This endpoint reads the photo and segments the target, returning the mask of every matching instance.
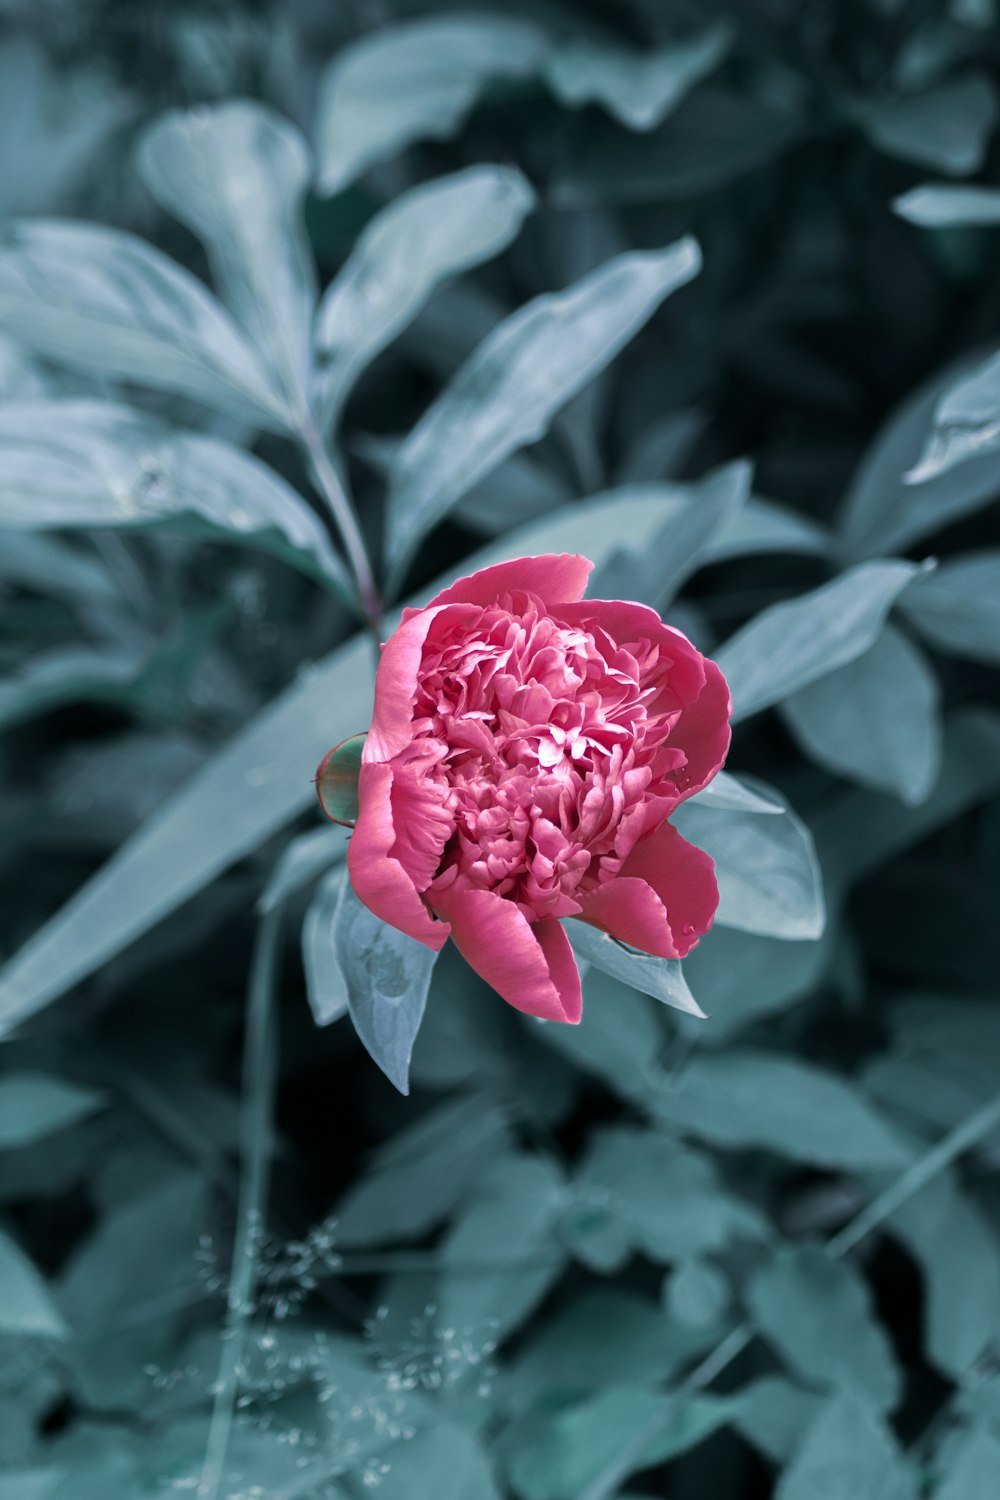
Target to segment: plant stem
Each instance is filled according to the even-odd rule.
[[[298,432],[316,484],[326,501],[335,522],[357,585],[360,604],[368,626],[377,634],[382,605],[355,509],[342,483],[321,436],[312,419],[305,419]]]
[[[197,1492],[199,1500],[218,1500],[231,1435],[247,1333],[256,1287],[259,1240],[266,1213],[273,1133],[274,1102],[277,1073],[276,1025],[274,1005],[283,908],[279,906],[262,917],[257,931],[248,987],[243,1065],[241,1141],[241,1173],[236,1232],[227,1301],[227,1312],[206,1453]]]
[[[838,1260],[848,1254],[915,1194],[986,1135],[1000,1125],[1000,1093],[959,1124],[872,1201],[827,1242],[827,1251]],[[675,1404],[665,1402],[665,1409],[613,1459],[580,1496],[578,1500],[612,1500],[619,1486],[641,1462],[644,1454],[675,1413]],[[685,1395],[707,1387],[753,1342],[757,1331],[746,1321],[733,1328],[686,1377],[674,1395]]]

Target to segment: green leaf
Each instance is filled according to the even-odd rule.
[[[922,653],[891,625],[887,625],[866,653],[789,697],[781,706],[782,715],[803,751],[824,768],[865,785],[897,795],[908,805],[920,804],[929,794],[940,770],[941,754],[940,686]]]
[[[817,939],[825,928],[825,906],[821,874],[809,830],[789,807],[783,807],[779,817],[770,812],[736,812],[716,807],[710,800],[691,799],[676,810],[671,819],[685,838],[708,852],[715,862],[720,898],[716,921],[722,925],[757,934],[793,940]]]
[[[944,1373],[960,1383],[994,1339],[1000,1324],[1000,1242],[990,1221],[948,1175],[934,1179],[893,1216],[889,1225],[921,1266],[925,1281],[925,1347],[928,1358]]]
[[[831,1400],[814,1421],[778,1485],[774,1500],[916,1500],[916,1482],[887,1427],[867,1407],[844,1393]]]
[[[821,941],[791,941],[744,932],[716,924],[707,939],[696,946],[683,963],[690,983],[699,996],[710,1024],[698,1028],[699,1040],[710,1047],[724,1043],[735,1034],[767,1016],[777,1014],[808,994],[815,986],[825,966],[833,930],[828,926]]]
[[[545,68],[545,79],[560,102],[572,108],[591,103],[600,104],[624,126],[644,132],[660,124],[693,88],[719,66],[732,44],[732,28],[723,21],[690,37],[644,54],[609,45],[583,41],[564,45],[549,58]]]
[[[613,977],[668,1005],[702,1018],[703,1013],[687,986],[680,962],[657,958],[636,951],[583,922],[571,918],[565,925],[575,953]]]
[[[932,427],[919,461],[904,477],[910,486],[923,486],[948,474],[957,466],[997,454],[1000,449],[1000,354],[995,354],[968,374],[949,385],[935,404]],[[993,499],[996,491],[995,466],[990,466],[992,489],[985,498]],[[918,490],[915,500],[925,499]],[[964,505],[959,513],[972,507]]]
[[[541,295],[504,321],[480,345],[397,450],[391,467],[388,555],[397,575],[403,571],[416,545],[457,500],[514,451],[544,435],[554,414],[617,355],[667,296],[697,274],[701,255],[695,242],[688,237],[661,252],[634,252],[616,257],[562,293]]]
[[[346,849],[341,849],[336,868],[327,872],[317,887],[304,918],[301,937],[301,948],[307,995],[314,1021],[319,1027],[330,1025],[349,1010],[348,986],[333,940],[334,925],[342,893],[348,877],[340,867],[340,860],[346,856]]]
[[[481,1093],[452,1099],[426,1112],[417,1122],[400,1130],[378,1151],[367,1174],[355,1183],[337,1205],[337,1244],[344,1247],[377,1245],[422,1237],[451,1214],[492,1163],[503,1154],[510,1135],[503,1112]]]
[[[372,1058],[401,1093],[409,1093],[409,1065],[415,1039],[423,1015],[437,952],[380,920],[356,898],[349,880],[344,878],[332,926],[333,949],[345,983],[351,1018],[359,1037]]]
[[[973,1428],[962,1433],[953,1444],[949,1445],[947,1470],[940,1484],[933,1491],[933,1500],[984,1500],[995,1486],[1000,1469],[1000,1440],[983,1428]]]
[[[86,1119],[105,1106],[106,1098],[103,1094],[52,1075],[24,1071],[0,1076],[0,1149],[4,1150],[26,1146]]]
[[[695,1056],[675,1079],[662,1085],[651,1103],[660,1120],[724,1150],[765,1149],[785,1158],[824,1167],[863,1170],[904,1166],[908,1159],[908,1149],[855,1086],[834,1074],[787,1056],[762,1050],[731,1050],[720,1056]]]
[[[0,526],[32,528],[124,528],[184,526],[198,534],[266,548],[332,586],[346,600],[353,596],[345,567],[313,509],[284,480],[257,459],[221,439],[176,429],[129,406],[89,400],[55,400],[6,404],[0,412]]]
[[[901,602],[901,607],[912,625],[936,648],[993,665],[1000,665],[1000,549],[985,549],[944,560],[933,574],[915,581]]]
[[[71,604],[109,604],[118,601],[119,592],[110,575],[100,562],[57,538],[0,527],[0,578],[15,585],[64,600]],[[0,516],[4,506],[0,498]]]
[[[746,1302],[757,1329],[791,1366],[792,1370],[808,1382],[854,1393],[882,1413],[895,1407],[900,1397],[900,1378],[889,1343],[876,1318],[867,1286],[848,1265],[831,1257],[821,1247],[804,1245],[779,1248],[772,1260],[753,1276],[746,1290]]]
[[[895,560],[859,564],[817,589],[764,610],[733,636],[715,656],[729,683],[734,703],[734,722],[761,711],[863,654],[875,641],[896,598],[920,570],[916,564]]]
[[[0,679],[0,731],[8,729],[28,719],[74,703],[101,702],[124,706],[136,698],[146,659],[133,645],[108,647],[60,647],[35,657],[21,671]]]
[[[727,771],[719,771],[709,784],[691,800],[693,804],[722,812],[732,812],[781,816],[787,812],[787,804],[778,792],[761,782],[755,780],[752,784]]]
[[[267,913],[315,881],[333,865],[338,864],[346,858],[347,836],[336,829],[323,825],[298,836],[287,845],[276,865],[258,903],[258,909],[263,913]]]
[[[799,1446],[806,1430],[816,1417],[824,1404],[823,1398],[802,1389],[791,1381],[779,1376],[765,1376],[744,1387],[733,1399],[731,1415],[732,1424],[747,1443],[756,1448],[779,1467],[784,1465]]]
[[[357,821],[359,811],[358,790],[362,754],[367,737],[367,732],[348,738],[328,752],[321,762],[316,775],[317,794],[323,812],[332,822],[353,827]]]
[[[876,148],[892,156],[956,176],[969,175],[981,169],[998,115],[996,91],[988,75],[976,72],[952,83],[940,84],[918,95],[873,101],[853,101],[847,108]]]
[[[1000,225],[1000,189],[986,187],[928,183],[917,186],[894,200],[893,207],[896,213],[913,224],[930,228],[976,225]]]
[[[317,130],[320,189],[325,193],[339,192],[368,168],[424,138],[442,139],[457,133],[484,88],[493,80],[519,80],[537,72],[548,44],[536,27],[513,18],[471,14],[420,20],[370,32],[338,53],[321,78]]]
[[[948,463],[934,478],[925,473],[917,484],[911,481],[941,404],[977,364],[967,359],[938,373],[897,409],[883,426],[860,463],[843,505],[839,530],[844,554],[853,559],[906,549],[916,541],[991,502],[1000,488],[1000,453],[987,445],[981,456],[965,456],[957,468]],[[998,410],[999,394],[991,409]],[[994,389],[1000,390],[994,374]]]
[[[723,1249],[735,1239],[765,1239],[769,1229],[757,1211],[731,1194],[723,1185],[708,1158],[648,1129],[612,1127],[597,1130],[578,1174],[576,1187],[582,1203],[598,1205],[618,1220],[631,1246],[657,1263],[670,1263]]]
[[[0,1229],[0,1333],[32,1338],[64,1339],[69,1335],[65,1323],[40,1273],[11,1237]]]
[[[137,160],[144,181],[158,202],[196,234],[206,245],[218,294],[267,364],[271,386],[282,391],[290,425],[306,416],[312,377],[312,324],[317,295],[315,271],[304,224],[303,199],[312,174],[308,148],[298,130],[268,108],[247,100],[232,100],[223,104],[173,112],[154,123],[141,140]]]
[[[536,198],[528,181],[514,168],[484,165],[472,167],[403,192],[372,219],[320,303],[316,326],[317,351],[330,364],[322,383],[321,403],[327,423],[336,417],[361,371],[407,327],[441,282],[496,255],[516,237]]]
[[[650,1081],[657,1075],[665,1038],[660,1014],[644,993],[603,973],[595,964],[583,977],[584,1002],[581,1022],[575,1026],[545,1026],[540,1033],[543,1041],[567,1058],[577,1067],[598,1077],[623,1098],[641,1098]]]
[[[419,1432],[408,1440],[394,1444],[384,1473],[378,1477],[379,1500],[412,1500],[415,1495],[423,1493],[437,1500],[500,1500],[500,1493],[493,1479],[490,1466],[480,1445],[472,1433],[457,1425],[443,1424]]]
[[[710,1261],[692,1257],[684,1259],[665,1279],[662,1296],[664,1308],[677,1323],[694,1328],[712,1328],[717,1326],[729,1307],[731,1296],[729,1283],[725,1274]]]
[[[282,430],[286,421],[283,405],[242,332],[201,283],[143,240],[119,230],[69,221],[37,219],[11,222],[0,237],[0,321],[6,334],[60,365],[181,394],[267,427]]]

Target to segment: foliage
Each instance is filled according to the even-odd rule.
[[[738,1500],[985,1500],[1000,1467],[1000,1019],[996,994],[1000,792],[1000,315],[994,273],[1000,190],[995,0],[860,0],[851,6],[552,0],[531,4],[211,0],[133,7],[124,0],[5,0],[0,10],[0,830],[0,1500],[140,1500],[175,1489],[218,1499],[583,1500],[724,1494]],[[502,1005],[447,948],[436,961],[361,909],[343,878],[347,831],[321,823],[311,778],[323,753],[369,726],[374,642],[400,604],[491,560],[570,548],[595,559],[598,593],[648,600],[720,660],[732,683],[737,728],[728,770],[676,820],[717,862],[722,900],[716,927],[682,966],[639,956],[589,929],[572,933],[586,981],[580,1028],[535,1022]]]

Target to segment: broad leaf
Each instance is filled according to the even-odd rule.
[[[60,365],[183,394],[270,428],[283,429],[287,422],[280,394],[273,388],[245,336],[201,283],[143,240],[119,230],[69,221],[36,219],[8,224],[0,241],[0,321],[6,334]]]
[[[366,908],[354,894],[349,879],[344,878],[332,924],[332,948],[344,980],[351,1019],[366,1049],[391,1082],[405,1095],[409,1090],[409,1065],[415,1039],[423,1015],[437,952],[383,922]]]
[[[932,574],[915,581],[904,597],[901,606],[909,621],[932,645],[949,654],[953,653],[992,665],[1000,665],[1000,549],[986,549],[945,560]]]
[[[925,227],[946,227],[972,225],[1000,225],[1000,189],[986,187],[928,183],[913,188],[895,200],[893,206],[897,214],[912,223]]]
[[[0,1078],[0,1150],[27,1146],[78,1123],[104,1107],[107,1101],[103,1094],[53,1075],[26,1071],[7,1074]]]
[[[378,1475],[379,1500],[413,1500],[414,1495],[424,1492],[438,1500],[500,1500],[490,1463],[474,1434],[461,1425],[449,1423],[430,1427],[393,1446],[383,1474]]]
[[[526,78],[536,72],[548,46],[542,33],[533,26],[513,18],[456,14],[373,30],[344,49],[331,62],[321,80],[317,129],[320,189],[326,193],[338,192],[368,168],[422,138],[442,139],[456,133],[489,81]]]
[[[884,1122],[858,1089],[842,1078],[797,1059],[765,1051],[733,1050],[724,1055],[694,1057],[675,1080],[663,1083],[652,1104],[661,1120],[714,1145],[731,1150],[765,1149],[789,1159],[827,1167],[862,1170],[905,1166],[909,1153],[896,1133]]]
[[[327,1026],[338,1019],[349,1010],[348,987],[334,943],[334,927],[343,888],[348,879],[339,864],[347,852],[342,848],[338,853],[337,867],[327,870],[317,887],[304,917],[301,936],[301,949],[307,996],[314,1021],[319,1026]],[[325,862],[328,866],[333,861],[327,857]]]
[[[916,1481],[887,1427],[865,1406],[855,1398],[842,1393],[829,1402],[814,1421],[776,1488],[775,1500],[917,1500]]]
[[[320,303],[316,327],[317,350],[329,366],[322,379],[321,401],[325,423],[334,421],[361,371],[411,322],[441,282],[496,255],[516,237],[536,198],[522,173],[506,167],[476,166],[415,187],[396,198],[370,222]]]
[[[562,293],[540,296],[507,319],[481,344],[398,449],[393,460],[390,479],[388,556],[397,576],[402,573],[416,545],[458,499],[515,450],[543,436],[554,414],[622,349],[668,295],[696,275],[701,257],[694,240],[685,239],[661,252],[634,252],[615,258]]]
[[[951,384],[944,392],[934,409],[933,426],[918,463],[905,477],[910,485],[921,486],[947,475],[956,466],[997,454],[1000,449],[1000,354],[994,354],[991,358],[979,365],[968,375]],[[994,479],[992,498],[995,493],[995,469],[990,469]]]
[[[0,526],[35,528],[125,528],[184,525],[198,533],[267,548],[333,586],[344,599],[353,594],[345,568],[315,512],[282,478],[254,457],[219,438],[180,431],[133,408],[111,402],[66,400],[8,404],[0,410]]]
[[[154,124],[141,141],[138,158],[141,174],[156,199],[205,242],[219,296],[246,331],[257,353],[267,361],[271,384],[282,391],[291,426],[306,417],[312,374],[312,323],[317,294],[314,264],[305,231],[302,202],[312,173],[306,142],[292,125],[262,105],[246,100],[234,100],[218,105],[171,113]]]
[[[761,711],[860,656],[874,643],[896,598],[920,570],[916,564],[896,560],[860,564],[812,592],[769,607],[736,634],[717,652],[717,660],[729,683],[734,703],[734,722]]]
[[[867,786],[891,792],[910,805],[924,801],[939,774],[941,755],[940,686],[924,655],[900,632],[888,624],[866,653],[784,700],[781,713],[803,750],[824,768]]]
[[[995,1486],[1000,1469],[1000,1439],[983,1426],[962,1432],[948,1448],[949,1461],[947,1471],[938,1487],[933,1490],[933,1500],[983,1500]]]
[[[719,771],[709,784],[691,800],[693,804],[721,811],[780,816],[787,812],[787,805],[779,793],[759,782],[750,783],[727,771]]]
[[[633,52],[610,45],[584,42],[571,43],[554,52],[545,66],[546,80],[559,101],[573,108],[590,103],[599,103],[624,126],[645,132],[660,124],[677,106],[687,93],[719,65],[732,43],[732,29],[721,22],[693,36],[647,53]]]
[[[900,1395],[900,1379],[890,1345],[877,1320],[867,1286],[848,1265],[832,1258],[822,1248],[807,1245],[779,1248],[773,1259],[753,1276],[746,1290],[746,1300],[756,1328],[806,1382],[854,1393],[882,1413],[895,1407]]]
[[[30,1338],[65,1339],[68,1333],[65,1323],[40,1273],[12,1238],[0,1229],[0,1334]]]
[[[576,953],[609,975],[672,1007],[703,1018],[703,1013],[688,989],[680,962],[652,957],[629,948],[608,935],[578,920],[570,919],[566,924],[566,929]]]
[[[909,97],[855,102],[848,109],[877,148],[895,157],[956,176],[968,175],[980,170],[998,114],[996,91],[987,75],[979,73],[931,88],[927,92]]]

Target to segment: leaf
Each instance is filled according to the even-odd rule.
[[[104,1107],[106,1099],[103,1094],[52,1075],[25,1071],[6,1074],[0,1078],[0,1151],[27,1146],[80,1122]]]
[[[321,78],[317,126],[320,190],[327,194],[338,192],[373,165],[423,138],[443,139],[457,132],[489,81],[527,78],[537,71],[547,46],[543,33],[528,23],[511,18],[461,14],[400,24],[369,33],[339,52]]]
[[[892,156],[959,177],[975,173],[982,166],[998,114],[997,97],[989,76],[977,72],[953,83],[940,84],[918,95],[873,101],[853,101],[848,108],[874,146]]]
[[[609,121],[590,122],[571,141],[553,175],[548,191],[552,205],[564,209],[601,205],[683,202],[715,191],[772,161],[792,143],[798,126],[794,117],[729,89],[707,85],[683,100],[662,126],[630,140],[623,153],[621,127]]]
[[[346,859],[347,841],[346,835],[324,825],[297,836],[286,847],[275,866],[270,879],[259,900],[258,907],[261,913],[268,913],[313,882],[333,865]]]
[[[30,1338],[66,1339],[68,1331],[41,1275],[21,1249],[7,1234],[0,1230],[0,1333]]]
[[[839,1394],[825,1406],[808,1430],[804,1440],[778,1484],[774,1500],[916,1500],[917,1490],[914,1478],[888,1429],[866,1406],[846,1394]]]
[[[699,1029],[699,1040],[710,1046],[724,1044],[735,1034],[767,1016],[777,1014],[808,995],[816,985],[826,965],[830,940],[836,941],[834,930],[828,926],[821,941],[794,942],[745,932],[716,923],[707,941],[700,943],[684,961],[689,981],[701,1000],[711,1025]]]
[[[761,782],[750,783],[727,771],[719,771],[708,785],[691,800],[693,804],[724,812],[733,812],[781,816],[787,811],[787,804],[778,792]]]
[[[259,460],[217,437],[179,431],[126,405],[88,400],[56,400],[6,404],[0,414],[0,526],[35,528],[129,528],[183,524],[201,529],[201,534],[262,546],[333,586],[344,599],[352,598],[352,590],[346,570],[316,514],[288,484]]]
[[[725,1274],[709,1260],[692,1257],[682,1261],[665,1279],[663,1291],[663,1306],[673,1319],[682,1324],[694,1328],[713,1328],[718,1326],[730,1303],[730,1286]]]
[[[490,1465],[474,1434],[457,1425],[449,1423],[431,1427],[394,1446],[384,1474],[379,1477],[379,1500],[413,1500],[413,1496],[422,1491],[438,1500],[500,1500],[500,1494],[492,1477]]]
[[[624,126],[644,132],[660,124],[677,106],[685,95],[717,67],[732,45],[732,28],[723,21],[692,36],[647,53],[634,52],[611,45],[585,42],[569,43],[551,55],[545,66],[545,79],[560,102],[572,108],[593,102],[601,105]]]
[[[983,1428],[973,1428],[963,1432],[956,1442],[949,1446],[949,1465],[940,1485],[933,1490],[933,1500],[982,1500],[995,1485],[997,1475],[1000,1471],[1000,1440]]]
[[[961,1383],[993,1340],[1000,1325],[1000,1243],[988,1218],[950,1176],[939,1176],[925,1187],[890,1219],[890,1230],[901,1239],[922,1268],[926,1290],[924,1309],[925,1327],[924,1341],[927,1357],[946,1375]]]
[[[609,1127],[596,1131],[577,1177],[577,1191],[583,1204],[592,1202],[615,1217],[633,1248],[658,1263],[667,1264],[723,1249],[736,1239],[766,1239],[769,1228],[757,1211],[727,1192],[708,1158],[648,1129]]]
[[[911,624],[935,647],[991,665],[1000,665],[1000,549],[984,549],[944,560],[932,575],[916,580],[905,596],[901,606]]]
[[[31,589],[73,604],[112,604],[118,600],[118,589],[101,563],[57,538],[0,528],[0,578],[24,588]],[[0,515],[4,506],[0,498]]]
[[[973,225],[1000,225],[1000,190],[987,187],[929,183],[917,186],[894,200],[893,207],[896,213],[911,223],[924,227],[934,228]]]
[[[859,564],[815,590],[762,611],[725,644],[715,657],[729,683],[734,703],[733,722],[763,710],[858,657],[874,643],[896,598],[920,569],[916,564],[896,560]]]
[[[909,1151],[856,1087],[833,1073],[784,1055],[761,1050],[733,1049],[720,1056],[694,1056],[676,1079],[663,1085],[652,1102],[657,1116],[667,1124],[725,1150],[765,1149],[787,1159],[827,1167],[861,1171],[904,1166]]]
[[[308,808],[314,797],[314,769],[332,741],[348,736],[372,718],[371,651],[369,640],[359,635],[305,671],[206,763],[13,959],[0,976],[0,1036],[109,959]],[[508,558],[579,547],[599,565],[619,539],[624,524],[637,535],[657,524],[658,508],[643,501],[622,505],[617,498],[565,507],[562,512],[510,535],[462,563],[462,573]],[[448,574],[429,587],[425,598],[454,580]]]
[[[0,321],[6,334],[60,365],[182,394],[271,429],[282,430],[286,421],[283,405],[241,331],[201,283],[143,240],[117,229],[54,219],[35,219],[9,222],[0,235]]]
[[[101,702],[125,706],[138,695],[138,683],[147,662],[132,645],[125,647],[59,647],[35,657],[20,671],[0,679],[0,731],[7,730],[31,718],[74,703]]]
[[[351,1018],[359,1037],[372,1058],[401,1093],[409,1093],[409,1065],[415,1039],[423,1015],[437,952],[383,922],[366,908],[355,895],[348,879],[344,879],[333,920],[333,947],[345,983]]]
[[[348,738],[328,752],[321,762],[316,777],[317,794],[323,813],[334,823],[353,827],[357,820],[359,811],[358,790],[362,754],[367,737],[367,732]]]
[[[867,1286],[848,1265],[831,1257],[820,1246],[784,1246],[751,1279],[746,1290],[747,1305],[756,1328],[806,1382],[851,1392],[882,1412],[893,1409],[900,1398],[900,1378],[889,1343],[878,1322]]]
[[[888,624],[865,654],[787,698],[782,706],[782,716],[802,749],[824,768],[865,785],[897,795],[910,806],[926,799],[939,773],[941,758],[940,689],[937,678],[920,651]]]
[[[341,849],[336,868],[328,871],[317,887],[304,918],[301,939],[302,958],[309,1004],[316,1026],[326,1026],[337,1020],[349,1010],[349,998],[347,983],[334,943],[334,927],[343,887],[348,880],[338,861],[346,856],[346,849]]]
[[[744,1387],[733,1399],[731,1418],[733,1425],[746,1442],[756,1448],[779,1467],[784,1465],[801,1443],[804,1434],[825,1403],[822,1398],[779,1376],[764,1376]]]
[[[304,224],[303,201],[312,173],[307,144],[294,126],[263,105],[247,100],[230,100],[223,104],[171,112],[154,123],[141,138],[137,159],[141,176],[156,200],[202,240],[208,251],[215,285],[223,302],[248,335],[255,350],[267,363],[271,386],[283,393],[289,425],[299,424],[307,414],[312,375],[312,324],[317,295],[315,271]]]
[[[417,186],[398,196],[371,220],[322,300],[316,320],[317,350],[330,363],[322,382],[321,402],[327,423],[337,416],[361,371],[405,329],[443,281],[500,253],[516,236],[535,203],[534,191],[521,173],[512,168],[486,165],[472,167]]]
[[[980,456],[965,455],[957,468],[949,463],[933,477],[925,472],[915,484],[912,479],[942,403],[976,364],[967,359],[938,373],[891,415],[862,459],[843,505],[839,529],[844,553],[851,559],[909,548],[914,542],[992,501],[1000,488],[1000,453],[986,446]],[[1000,411],[1000,355],[992,378],[997,394],[992,410]],[[932,432],[928,443],[933,452],[936,440]]]
[[[543,436],[555,412],[616,356],[665,298],[697,273],[701,255],[694,240],[684,239],[662,252],[636,252],[618,256],[565,291],[537,298],[508,318],[484,340],[397,450],[391,468],[388,520],[388,555],[397,575],[402,572],[419,541],[467,491],[517,449]]]
[[[565,926],[575,952],[604,972],[668,1005],[703,1018],[703,1013],[688,989],[680,962],[656,958],[638,952],[583,922],[570,919]]]
[[[711,802],[693,799],[677,808],[671,819],[686,839],[708,852],[715,862],[720,898],[716,922],[756,934],[794,940],[817,939],[825,928],[825,907],[822,879],[810,832],[791,809],[783,806],[780,817],[768,812],[736,812],[714,807]]]
[[[573,1026],[546,1026],[540,1032],[543,1041],[567,1058],[577,1067],[598,1077],[623,1098],[641,1099],[650,1082],[659,1073],[659,1060],[664,1044],[664,1032],[659,1013],[645,994],[605,974],[596,965],[584,975],[584,1005],[580,1024]]]
[[[904,477],[909,486],[922,486],[939,479],[959,465],[996,455],[1000,448],[1000,353],[973,368],[972,373],[950,384],[935,405],[932,427],[919,461]],[[996,492],[996,468],[990,465],[991,491],[983,498],[993,499]],[[916,501],[926,503],[926,497],[917,492]],[[963,504],[957,514],[973,507]],[[958,489],[963,496],[967,484]]]

